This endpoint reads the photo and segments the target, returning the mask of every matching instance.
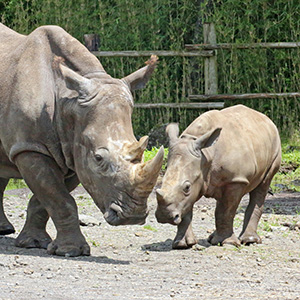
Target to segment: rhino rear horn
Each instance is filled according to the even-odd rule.
[[[156,55],[152,55],[148,61],[146,62],[147,66],[144,67],[127,76],[122,79],[129,87],[131,91],[144,88],[146,85],[155,69],[158,62],[158,58]]]
[[[170,146],[175,143],[178,139],[179,133],[179,127],[177,123],[171,123],[167,126],[166,130],[167,136],[168,134]]]
[[[126,159],[132,162],[135,161],[142,161],[143,155],[144,152],[148,144],[149,137],[147,136],[143,136],[139,141],[126,146],[125,147],[124,151],[124,155]]]

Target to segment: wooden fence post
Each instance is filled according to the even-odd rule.
[[[218,92],[218,86],[217,65],[217,53],[215,49],[215,54],[214,56],[205,58],[204,66],[205,86],[205,93],[206,95],[217,94]],[[213,23],[204,23],[203,25],[204,43],[206,44],[217,45],[215,27]]]
[[[98,51],[100,46],[100,40],[99,35],[95,34],[84,34],[84,42],[86,47],[87,47],[89,51]]]

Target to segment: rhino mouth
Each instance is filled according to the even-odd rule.
[[[171,212],[168,211],[162,208],[158,207],[155,213],[155,216],[158,222],[164,224],[164,223],[168,223],[172,225],[179,225],[182,221],[182,217],[181,213],[177,211]]]
[[[115,226],[122,225],[135,225],[135,224],[139,225],[143,225],[148,215],[148,210],[146,213],[138,215],[129,215],[125,212],[121,206],[115,203],[112,203],[108,209],[106,211],[104,215],[105,220],[111,225]]]

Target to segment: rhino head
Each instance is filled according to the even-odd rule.
[[[60,69],[62,77],[68,89],[77,93],[74,97],[67,97],[63,99],[61,113],[66,120],[66,125],[61,130],[61,134],[66,142],[62,143],[63,151],[67,159],[67,163],[76,173],[81,183],[91,196],[96,204],[102,211],[107,222],[112,225],[143,224],[147,215],[147,199],[155,184],[162,165],[164,151],[162,147],[152,161],[143,162],[143,153],[146,148],[148,140],[148,136],[142,137],[138,142],[134,136],[131,121],[131,116],[133,108],[133,102],[132,91],[145,85],[154,69],[157,58],[152,58],[147,66],[120,80],[112,78],[104,72],[82,76],[60,63]]]
[[[208,171],[208,161],[202,152],[205,148],[209,147],[215,142],[219,135],[221,130],[220,128],[214,129],[210,131],[198,138],[195,136],[184,133],[178,138],[179,129],[177,124],[169,124],[166,130],[169,137],[169,150],[167,170],[162,182],[162,187],[156,191],[158,204],[156,212],[156,217],[159,223],[169,223],[175,225],[180,224],[185,217],[191,213],[194,204],[203,194],[203,190]]]

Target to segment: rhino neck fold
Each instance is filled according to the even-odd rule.
[[[60,142],[62,154],[63,154],[66,166],[73,171],[75,171],[74,162],[74,154],[73,156],[75,130],[74,129],[74,121],[71,117],[69,113],[67,113],[64,104],[64,100],[58,100],[56,108],[55,119],[55,123],[57,132]]]

